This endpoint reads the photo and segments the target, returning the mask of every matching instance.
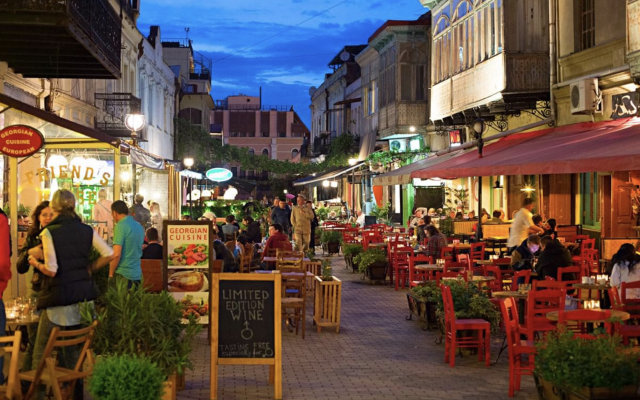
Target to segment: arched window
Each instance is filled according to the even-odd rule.
[[[297,149],[293,149],[291,152],[291,158],[293,159],[298,156],[299,152],[299,150]]]
[[[255,152],[254,153],[254,149],[251,148],[248,150],[250,155],[253,156],[254,156]]]
[[[262,154],[263,156],[267,156],[268,158],[269,154],[268,148],[267,150],[266,148],[262,150]]]

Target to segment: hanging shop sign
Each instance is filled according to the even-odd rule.
[[[223,168],[213,168],[208,170],[205,174],[207,178],[215,182],[224,182],[229,180],[234,176],[230,170]]]
[[[640,94],[636,92],[630,92],[616,95],[612,95],[612,113],[610,117],[614,119],[624,118],[638,115],[638,108],[640,104]]]
[[[43,147],[44,143],[44,136],[37,129],[24,125],[12,125],[0,130],[0,152],[5,155],[12,157],[27,157],[35,153]]]
[[[449,138],[450,146],[452,147],[459,146],[463,143],[462,136],[460,130],[451,130],[447,133],[449,133]]]

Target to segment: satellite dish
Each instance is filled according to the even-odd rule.
[[[350,53],[345,50],[344,50],[340,53],[339,57],[343,62],[347,62],[351,57]]]

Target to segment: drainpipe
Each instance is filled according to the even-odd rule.
[[[550,70],[550,79],[549,84],[550,102],[549,100],[551,114],[551,118],[554,122],[554,126],[556,123],[556,107],[554,97],[553,89],[557,79],[556,75],[557,71],[556,37],[557,31],[556,23],[557,19],[557,0],[548,0],[549,14],[549,48]]]

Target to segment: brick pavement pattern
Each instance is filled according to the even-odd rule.
[[[340,334],[329,328],[318,333],[312,325],[313,300],[309,298],[307,309],[307,334],[305,340],[283,327],[283,398],[292,400],[331,399],[349,400],[424,399],[460,399],[487,400],[508,399],[508,362],[506,349],[497,364],[487,368],[475,355],[456,358],[456,368],[450,368],[444,361],[444,345],[434,343],[439,334],[436,330],[423,331],[416,320],[407,321],[408,309],[405,290],[396,291],[388,285],[371,285],[359,275],[345,270],[343,256],[332,256],[333,273],[343,281],[342,308]],[[273,399],[273,389],[268,383],[268,366],[219,366],[218,398],[224,400]],[[191,358],[195,369],[187,371],[185,389],[178,392],[178,400],[209,399],[209,373],[210,351],[205,332],[197,338]],[[516,393],[515,399],[532,400],[537,398],[533,377],[525,376],[522,380],[522,390]],[[495,360],[503,340],[493,336],[491,357]]]

